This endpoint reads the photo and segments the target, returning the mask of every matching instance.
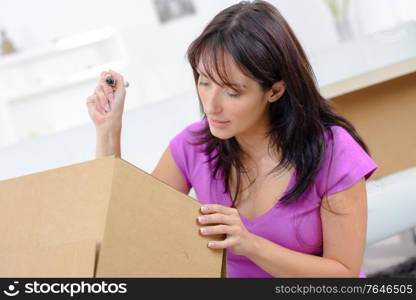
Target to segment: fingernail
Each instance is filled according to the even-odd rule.
[[[202,216],[199,216],[198,218],[199,222],[202,222],[206,219]]]
[[[202,212],[207,212],[208,211],[208,207],[202,206],[201,209]]]
[[[106,104],[104,107],[106,112],[109,112],[110,111],[110,107],[109,104]]]
[[[215,245],[214,242],[208,242],[208,247],[213,247]]]
[[[207,229],[203,227],[200,228],[201,233],[206,233],[207,231]]]

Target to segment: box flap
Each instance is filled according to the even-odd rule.
[[[112,193],[107,216],[106,227],[99,257],[96,276],[101,277],[221,277],[223,251],[210,249],[207,246],[207,241],[215,238],[200,236],[199,227],[196,220],[199,214],[200,203],[194,199],[176,190],[121,159],[116,160]],[[220,239],[224,236],[218,236],[214,239]]]
[[[0,182],[0,251],[18,251],[22,249],[44,247],[85,240],[101,241],[104,230],[105,218],[109,202],[115,157],[104,158],[6,180]]]

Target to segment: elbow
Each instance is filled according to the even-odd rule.
[[[343,268],[342,275],[339,277],[352,278],[358,278],[361,272],[360,267],[350,267],[346,265],[339,262],[340,264]]]
[[[343,272],[342,276],[339,277],[348,278],[358,278],[360,274],[360,271],[353,270],[349,269],[347,269],[347,270],[344,271],[346,272]]]
[[[352,270],[351,269],[349,270],[350,276],[348,276],[352,278],[356,278],[360,277],[361,270],[360,269],[356,270],[358,269]]]
[[[347,278],[355,278],[359,277],[361,270],[361,264],[358,266],[348,266],[348,265],[341,262],[342,261],[332,259],[332,261],[336,263],[337,267],[336,268],[334,264],[334,270],[335,272],[334,277]]]

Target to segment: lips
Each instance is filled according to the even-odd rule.
[[[227,123],[230,121],[222,121],[214,119],[212,119],[210,120],[216,123]]]
[[[209,118],[208,119],[210,126],[215,127],[213,128],[223,129],[227,127],[229,125],[230,121],[222,121]]]

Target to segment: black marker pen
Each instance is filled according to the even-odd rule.
[[[111,86],[115,84],[115,79],[113,77],[109,76],[106,79],[106,83]],[[126,89],[129,85],[129,82],[127,81],[125,81],[124,86]]]
[[[114,86],[116,81],[115,80],[112,76],[107,76],[105,82],[106,80],[107,85],[112,86]],[[108,102],[105,106],[105,111],[108,112],[110,111],[111,105],[110,107],[111,103],[109,99]],[[127,81],[124,82],[124,86],[126,89],[129,85],[129,82]]]

